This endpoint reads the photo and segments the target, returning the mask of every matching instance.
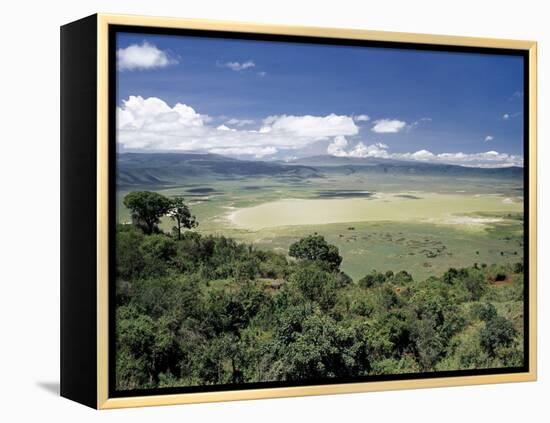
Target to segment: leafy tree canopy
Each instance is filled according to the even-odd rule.
[[[323,263],[329,270],[334,271],[338,269],[342,261],[342,258],[337,247],[327,242],[322,235],[314,234],[301,239],[289,246],[289,255],[298,259],[313,261],[317,261]]]
[[[169,211],[172,203],[170,199],[162,195],[155,192],[145,191],[136,191],[128,194],[123,198],[123,203],[131,212],[132,219],[133,223],[141,228],[145,234],[151,234],[158,231],[158,225],[161,217]]]

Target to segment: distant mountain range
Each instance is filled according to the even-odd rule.
[[[370,173],[393,175],[422,175],[476,177],[498,177],[519,178],[523,177],[523,168],[518,167],[496,168],[476,168],[445,164],[377,158],[353,158],[324,155],[303,158],[288,162],[271,162],[255,160],[241,160],[210,153],[176,153],[122,153],[117,155],[117,186],[165,186],[181,184],[192,178],[209,177],[226,180],[266,176],[289,181],[299,181],[311,178],[319,178],[333,174]]]
[[[323,176],[315,168],[305,165],[292,165],[276,162],[252,161],[240,160],[210,153],[124,153],[117,156],[117,182],[119,186],[154,185],[172,185],[180,183],[186,179],[204,176],[222,178],[227,180],[247,177],[262,176],[269,176],[288,179],[303,179]]]
[[[369,157],[365,158],[341,157],[326,155],[321,155],[297,159],[290,162],[292,164],[310,166],[320,169],[321,168],[326,171],[331,168],[354,170],[360,172],[375,172],[393,174],[438,174],[462,176],[476,176],[521,177],[524,171],[522,167],[510,166],[512,167],[489,168],[469,167],[451,164],[391,159]]]

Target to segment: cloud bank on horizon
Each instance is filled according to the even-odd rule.
[[[199,114],[193,107],[179,103],[171,107],[161,99],[154,97],[129,96],[117,110],[117,141],[125,150],[166,151],[202,151],[231,156],[250,156],[257,159],[264,159],[276,155],[279,151],[297,150],[319,142],[329,141],[326,153],[337,157],[376,158],[444,163],[468,166],[487,167],[523,166],[523,158],[518,155],[511,155],[494,151],[467,154],[461,152],[435,154],[426,149],[404,153],[391,153],[388,145],[380,142],[368,144],[358,140],[352,148],[346,136],[357,136],[361,130],[352,116],[331,114],[324,116],[305,115],[301,116],[277,115],[265,117],[258,128],[242,129],[253,124],[253,120],[230,119],[220,125],[211,124],[214,119],[206,114]],[[384,119],[375,121],[371,130],[375,132],[383,125],[383,132],[398,132],[389,128],[402,128],[406,126],[406,122],[390,123],[395,121]]]
[[[360,141],[353,148],[347,149],[348,143],[345,137],[335,137],[334,141],[328,146],[327,151],[330,155],[341,157],[364,158],[370,157],[375,158],[441,163],[477,167],[496,167],[523,166],[523,157],[518,155],[511,155],[494,151],[489,151],[469,154],[460,152],[456,153],[443,153],[435,154],[430,151],[424,149],[411,153],[390,153],[388,145],[381,143],[376,143],[367,145]]]
[[[476,74],[450,80],[447,73],[458,68],[465,72],[478,66],[486,72],[488,65],[486,57],[426,56],[423,61],[434,61],[438,66],[415,71],[418,63],[398,50],[362,49],[360,62],[338,65],[352,60],[337,48],[301,45],[204,40],[181,37],[148,36],[146,41],[135,35],[118,44],[117,53],[117,144],[120,151],[201,151],[241,158],[272,160],[326,154],[339,157],[405,160],[479,167],[523,166],[521,119],[512,119],[521,115],[521,91],[511,89],[522,74],[515,69],[504,83],[480,93],[467,89],[470,81],[480,77]],[[493,111],[487,99],[498,90],[502,109]],[[367,66],[372,82],[356,68]],[[488,63],[503,72],[500,60]],[[450,95],[441,98],[444,85]],[[327,64],[319,68],[319,59]],[[384,60],[374,60],[381,53]]]

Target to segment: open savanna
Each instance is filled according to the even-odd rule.
[[[286,252],[290,244],[307,235],[317,232],[339,248],[343,260],[341,268],[355,280],[374,270],[381,271],[407,269],[417,280],[440,274],[450,267],[470,266],[476,263],[515,263],[523,259],[523,182],[521,178],[491,174],[455,175],[415,172],[365,172],[353,167],[306,167],[298,175],[237,174],[233,171],[222,174],[214,172],[191,172],[168,181],[139,181],[129,186],[119,186],[117,193],[117,220],[122,223],[132,220],[121,201],[128,192],[139,190],[155,191],[167,196],[183,195],[200,224],[195,230],[200,233],[222,235],[252,244],[258,249]],[[166,217],[159,226],[169,232],[173,223]]]
[[[121,154],[117,163],[117,214],[115,263],[116,285],[116,385],[119,390],[296,381],[318,384],[330,379],[459,370],[510,368],[524,364],[523,181],[523,169],[476,169],[434,164],[325,157],[310,158],[299,163],[244,161],[208,154],[141,154]],[[177,221],[180,230],[171,230]]]

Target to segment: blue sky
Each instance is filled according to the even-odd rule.
[[[521,165],[523,153],[523,59],[515,56],[336,46],[141,34],[119,34],[117,40],[117,74],[118,140],[119,150],[196,150],[254,159],[285,159],[316,154],[329,154],[353,157],[379,157],[437,161],[476,166]]]

